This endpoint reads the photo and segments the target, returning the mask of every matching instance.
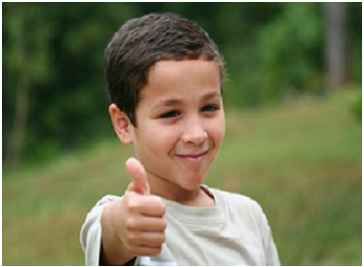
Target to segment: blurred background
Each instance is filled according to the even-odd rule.
[[[3,265],[84,265],[83,253],[79,243],[79,231],[87,213],[100,197],[106,194],[122,195],[130,180],[124,166],[125,159],[133,155],[133,148],[122,145],[115,136],[107,111],[109,103],[103,69],[103,52],[114,33],[129,19],[153,12],[175,12],[195,21],[205,29],[216,43],[225,59],[229,76],[224,94],[227,130],[226,137],[219,156],[206,181],[207,185],[247,195],[261,204],[268,218],[283,265],[362,265],[362,136],[362,3],[151,3],[2,3],[2,185]]]

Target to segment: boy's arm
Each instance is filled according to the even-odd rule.
[[[104,238],[105,234],[110,232],[109,228],[102,224],[105,219],[105,214],[109,214],[109,211],[112,206],[119,202],[122,198],[116,196],[108,195],[100,200],[87,216],[86,220],[81,230],[81,234],[80,238],[81,244],[85,254],[85,265],[89,266],[108,265],[124,265],[131,259],[122,257],[117,253],[116,253],[109,247]]]
[[[158,197],[149,195],[149,186],[146,179],[146,174],[142,165],[137,160],[133,159],[127,161],[127,168],[134,180],[129,186],[123,198],[107,203],[100,208],[96,210],[91,211],[81,231],[81,242],[86,255],[86,265],[96,265],[100,264],[107,265],[123,265],[137,256],[155,256],[160,253],[165,239],[164,231],[166,227],[166,221],[163,217],[166,209],[165,203]],[[96,215],[93,216],[93,220],[88,219],[91,213]]]
[[[101,248],[101,235],[102,237],[101,219],[102,213],[104,209],[109,203],[117,201],[121,198],[116,196],[111,195],[107,195],[97,202],[97,203],[88,214],[84,223],[81,229],[80,238],[81,245],[85,254],[85,264],[95,266],[99,264],[99,259]]]
[[[112,207],[119,204],[115,201],[114,203],[110,203],[104,208],[103,213],[101,217],[102,233],[101,241],[100,256],[100,260],[99,262],[101,266],[120,266],[124,265],[134,257],[132,255],[128,256],[123,256],[121,252],[127,250],[122,246],[118,248],[113,248],[106,240],[108,235],[108,240],[113,239],[113,236],[117,237],[117,233],[115,233],[113,227],[109,224],[113,222],[110,217],[114,213],[113,210],[118,207]]]

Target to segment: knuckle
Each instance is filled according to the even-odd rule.
[[[155,256],[161,253],[162,249],[162,246],[161,246],[157,248],[156,249],[155,255],[152,256]]]
[[[165,235],[163,234],[165,233],[158,233],[158,235],[155,235],[151,241],[151,244],[153,244],[153,246],[157,247],[162,246],[166,239]]]
[[[162,218],[161,223],[161,227],[163,231],[165,230],[167,226],[167,222],[165,218]]]
[[[138,199],[134,197],[130,198],[132,199],[129,199],[128,205],[127,209],[128,207],[128,212],[131,213],[138,213],[138,212],[140,209],[140,201],[138,201]]]
[[[138,239],[136,235],[132,233],[128,233],[127,238],[128,243],[127,241],[127,243],[129,247],[130,251],[137,243]]]
[[[138,225],[137,220],[136,220],[133,218],[127,218],[126,222],[125,226],[126,224],[126,229],[129,231],[134,231],[138,229]]]
[[[159,243],[162,244],[165,242],[166,238],[164,233],[160,235],[159,239]]]
[[[164,215],[166,211],[166,204],[161,200],[159,200],[156,204],[156,206],[158,209],[161,215]]]
[[[150,196],[149,199],[153,204],[153,205],[156,209],[157,207],[159,211],[164,212],[165,212],[166,208],[166,204],[164,202],[160,197],[156,196]]]
[[[161,208],[163,216],[164,215],[166,211],[166,205],[162,200]]]

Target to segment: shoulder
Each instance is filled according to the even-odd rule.
[[[217,200],[221,202],[222,209],[230,213],[235,213],[240,214],[245,217],[248,216],[250,217],[258,223],[262,223],[265,224],[267,220],[262,208],[257,201],[247,196],[241,194],[229,192],[214,188],[209,188],[210,192],[217,198]]]

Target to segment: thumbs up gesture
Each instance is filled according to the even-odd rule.
[[[126,160],[126,166],[133,180],[129,185],[123,198],[116,202],[111,203],[105,207],[101,220],[102,228],[102,240],[101,263],[109,263],[124,264],[131,259],[137,256],[156,256],[161,252],[162,246],[165,240],[165,235],[164,231],[167,224],[163,216],[166,210],[165,204],[160,197],[150,195],[150,190],[146,175],[146,171],[140,162],[133,158]]]
[[[129,158],[126,162],[126,166],[129,173],[132,177],[134,182],[130,184],[126,192],[130,191],[138,193],[141,195],[148,196],[150,195],[150,190],[149,185],[147,181],[146,174],[144,168],[140,162],[134,158]]]

